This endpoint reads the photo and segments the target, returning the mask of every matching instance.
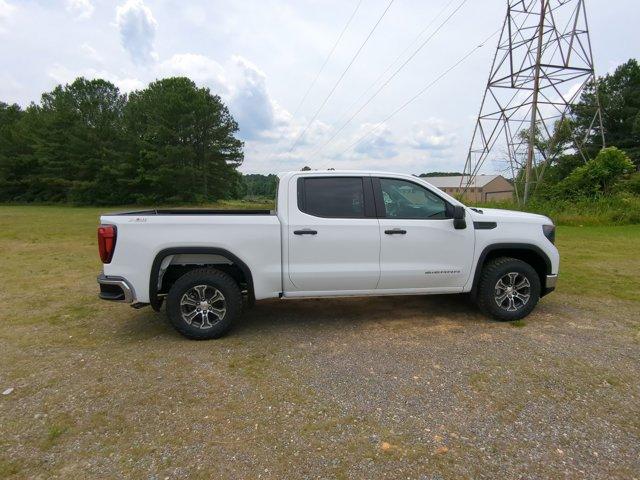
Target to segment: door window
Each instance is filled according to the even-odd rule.
[[[365,218],[363,181],[361,177],[313,178],[300,179],[305,183],[299,183],[298,188],[303,187],[298,197],[299,210],[308,214],[321,217],[338,218]]]
[[[382,197],[386,218],[411,219],[443,219],[448,218],[445,200],[436,195],[427,189],[412,182],[398,179],[380,178]]]

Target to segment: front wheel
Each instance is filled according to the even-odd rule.
[[[201,268],[186,273],[175,282],[169,291],[167,297],[167,314],[172,325],[183,335],[192,339],[209,339],[218,338],[227,332],[231,327],[234,320],[240,315],[242,307],[242,298],[240,290],[234,279],[225,273],[211,268]]]
[[[477,305],[482,312],[500,321],[512,321],[526,317],[535,307],[540,297],[540,280],[536,271],[527,263],[518,259],[503,257],[491,261],[484,266],[478,286]]]

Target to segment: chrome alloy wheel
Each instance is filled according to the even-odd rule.
[[[530,298],[531,286],[527,277],[521,273],[513,272],[509,272],[498,280],[495,286],[495,290],[494,299],[496,303],[500,308],[510,312],[516,311],[522,308],[528,303]]]
[[[226,301],[224,295],[217,289],[209,285],[197,285],[188,290],[182,297],[180,303],[180,310],[182,318],[187,324],[196,326],[202,329],[207,329],[212,327],[226,316]]]

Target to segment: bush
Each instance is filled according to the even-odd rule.
[[[634,165],[626,154],[615,147],[610,147],[601,150],[595,158],[590,160],[585,164],[574,169],[565,179],[560,181],[554,188],[549,189],[549,193],[557,197],[566,198],[594,197],[600,195],[606,196],[611,194],[616,183],[621,180],[624,175],[633,171]]]
[[[640,172],[637,172],[631,175],[630,175],[628,179],[623,180],[616,185],[616,192],[621,193],[627,193],[633,195],[640,195]]]

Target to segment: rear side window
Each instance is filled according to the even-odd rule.
[[[315,178],[301,178],[298,184],[298,206],[301,211],[314,216],[334,218],[365,218],[364,192],[363,179],[359,177],[349,177]]]

